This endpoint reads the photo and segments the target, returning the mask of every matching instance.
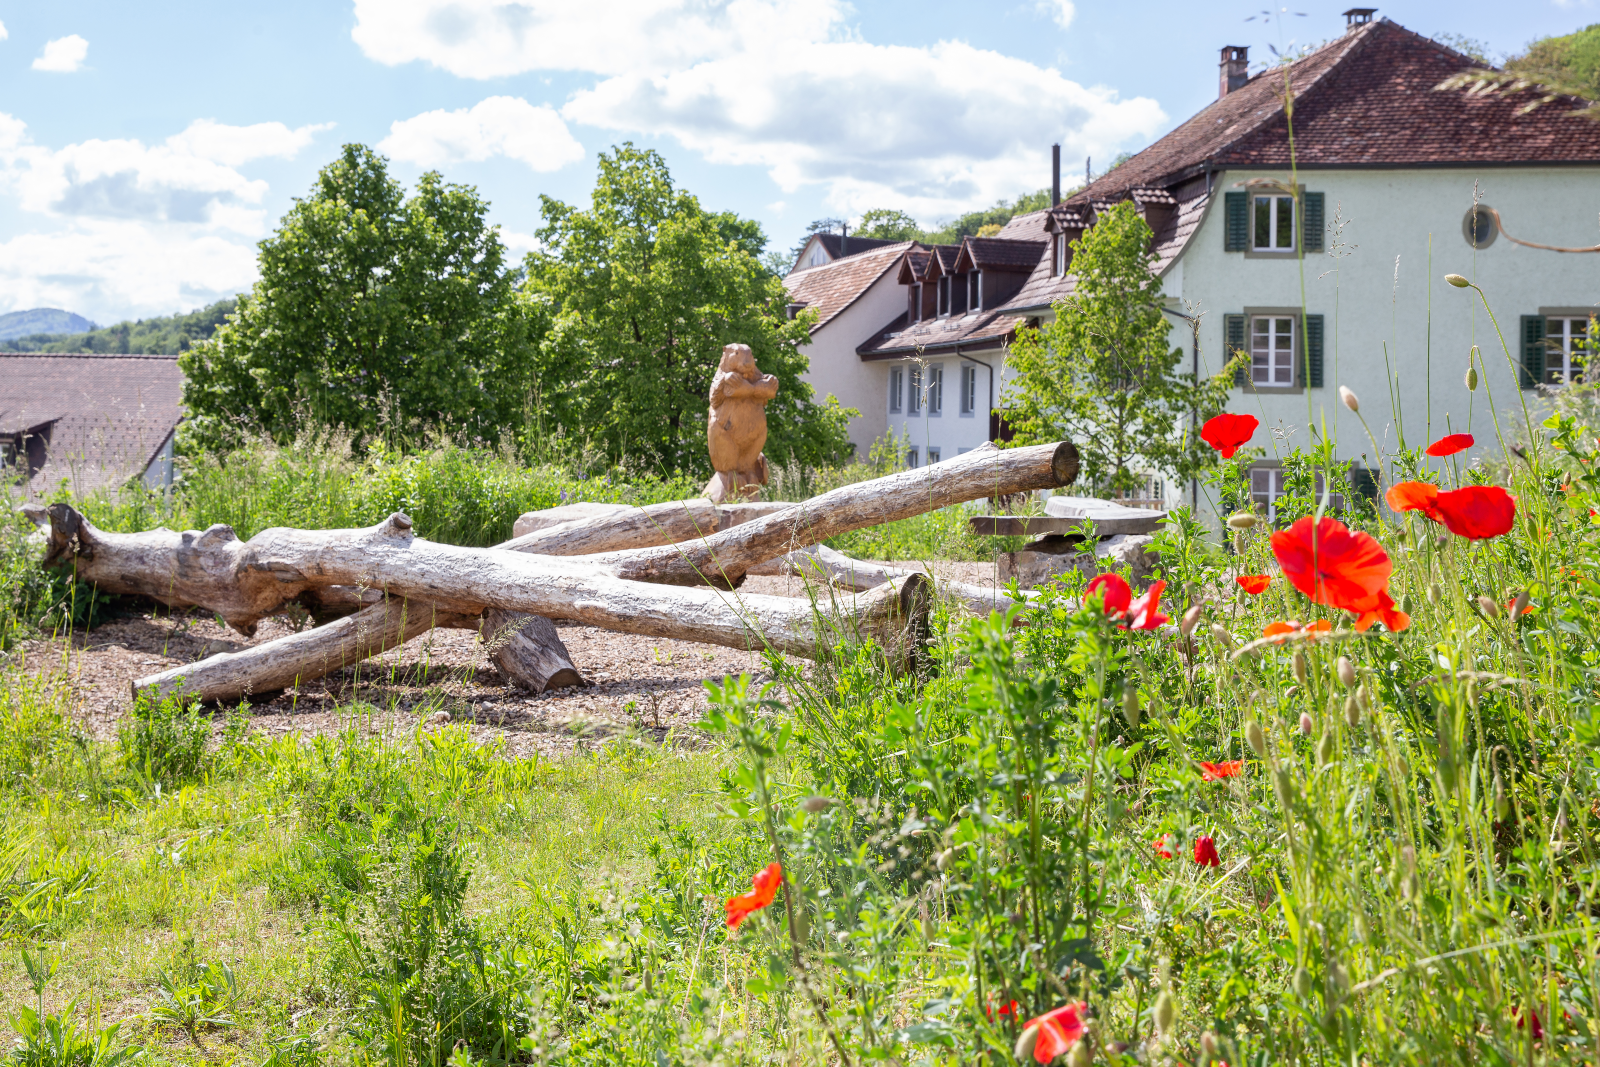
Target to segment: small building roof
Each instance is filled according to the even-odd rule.
[[[78,492],[117,487],[143,473],[167,442],[181,418],[180,397],[183,379],[176,356],[153,355],[0,353],[0,433],[48,433],[46,461],[30,482],[42,491],[66,478]]]
[[[857,353],[863,361],[901,359],[912,353],[941,354],[955,351],[959,345],[969,349],[992,348],[1013,337],[1022,316],[991,310],[963,316],[949,316],[923,320],[907,327],[908,314],[903,312],[893,322],[858,346]]]
[[[885,273],[898,267],[905,253],[914,246],[911,242],[880,242],[878,247],[844,257],[822,265],[794,272],[784,278],[792,303],[817,310],[818,318],[812,329],[813,334],[851,305]]]
[[[890,245],[906,243],[892,240],[858,237],[854,235],[845,236],[831,233],[813,233],[803,245],[789,273],[817,268],[804,265],[802,261],[807,258],[807,251],[815,245],[821,246],[830,262]]]

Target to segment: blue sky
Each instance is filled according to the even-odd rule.
[[[1219,47],[1248,44],[1253,60],[1341,34],[1344,4],[1265,10],[1257,3],[1026,1],[1015,4],[817,0],[359,0],[263,3],[0,3],[0,312],[53,305],[105,322],[190,309],[250,285],[257,243],[346,141],[380,145],[407,184],[428,168],[479,188],[513,250],[526,251],[539,225],[539,194],[585,203],[598,152],[624,139],[660,150],[678,181],[709,205],[760,219],[775,247],[790,247],[810,219],[896,206],[928,223],[1048,184],[1049,144],[1061,140],[1067,181],[1122,151],[1140,148],[1215,98]],[[1589,0],[1529,0],[1522,4],[1428,0],[1378,10],[1416,32],[1462,34],[1485,42],[1493,56],[1519,50],[1531,39],[1600,21]]]

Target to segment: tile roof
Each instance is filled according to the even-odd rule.
[[[1049,213],[1048,209],[1015,216],[1009,220],[996,236],[1000,239],[1030,241],[1038,241],[1049,240],[1045,225]]]
[[[115,487],[141,474],[157,455],[181,418],[179,400],[183,379],[175,356],[146,355],[0,353],[0,433],[35,429],[41,421],[51,423],[45,463],[30,482],[37,491],[47,491],[66,478],[78,492]]]
[[[1295,94],[1294,121],[1296,160],[1301,167],[1380,166],[1600,162],[1600,123],[1569,114],[1572,108],[1555,101],[1527,114],[1517,114],[1533,97],[1527,92],[1506,96],[1437,90],[1440,81],[1478,64],[1474,60],[1383,18],[1358,27],[1289,66],[1289,80]],[[1206,168],[1289,166],[1289,156],[1283,102],[1284,72],[1279,69],[1261,72],[1071,198],[1071,203],[1121,199],[1138,186],[1167,187]]]
[[[983,238],[967,237],[962,244],[962,254],[958,259],[957,268],[974,265],[981,270],[1024,272],[1032,271],[1050,246],[1045,238],[1029,241],[997,237]]]
[[[962,345],[975,346],[981,343],[995,344],[1012,336],[1022,316],[993,311],[983,311],[974,314],[925,320],[907,327],[907,315],[903,313],[881,331],[857,347],[857,353],[865,361],[899,358],[921,351],[935,353]]]
[[[792,302],[818,310],[818,319],[811,329],[814,333],[851,305],[886,272],[898,267],[904,254],[914,246],[911,242],[886,242],[876,248],[847,256],[822,265],[797,271],[783,278]]]
[[[844,238],[837,234],[822,233],[815,235],[831,257],[840,258],[847,250],[849,255],[853,256],[861,253],[904,242],[885,239],[865,238],[848,234],[848,245],[844,244]]]

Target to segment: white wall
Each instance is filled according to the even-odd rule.
[[[1524,430],[1523,399],[1540,408],[1535,393],[1518,389],[1497,333],[1476,294],[1444,283],[1446,273],[1459,273],[1481,285],[1505,338],[1513,365],[1520,363],[1520,316],[1552,307],[1589,307],[1600,301],[1600,255],[1565,254],[1520,247],[1499,234],[1489,247],[1475,250],[1463,235],[1463,219],[1472,206],[1475,179],[1484,204],[1498,209],[1507,230],[1521,239],[1568,247],[1594,245],[1600,200],[1600,167],[1304,171],[1300,177],[1306,191],[1324,193],[1327,224],[1346,220],[1342,236],[1349,255],[1335,259],[1332,233],[1324,235],[1324,251],[1304,259],[1270,260],[1224,250],[1223,194],[1252,177],[1284,178],[1282,172],[1235,171],[1216,175],[1212,207],[1175,268],[1164,279],[1167,295],[1198,303],[1205,313],[1201,335],[1201,370],[1217,371],[1224,359],[1225,315],[1251,307],[1300,306],[1325,317],[1325,386],[1282,396],[1232,391],[1228,410],[1254,414],[1264,423],[1252,445],[1266,447],[1268,457],[1313,443],[1307,422],[1332,436],[1342,459],[1370,455],[1374,447],[1360,421],[1339,402],[1339,384],[1356,392],[1369,430],[1384,454],[1395,450],[1403,427],[1406,446],[1418,448],[1449,432],[1470,431],[1479,440],[1474,454],[1499,454],[1490,404],[1508,438]],[[1464,383],[1469,347],[1476,342],[1484,356],[1477,393],[1468,393]],[[1189,329],[1177,323],[1172,342],[1189,351]]]
[[[811,365],[802,378],[813,386],[818,404],[831,394],[845,407],[858,409],[862,414],[850,420],[848,431],[860,457],[864,458],[873,441],[882,436],[887,428],[883,374],[878,365],[863,363],[855,349],[880,331],[905,310],[905,291],[897,284],[895,271],[892,267],[849,307],[812,334],[811,342],[802,348]]]
[[[926,405],[915,415],[909,413],[907,399],[914,362],[910,360],[883,361],[872,365],[878,368],[877,409],[882,412],[889,430],[909,438],[909,447],[917,449],[919,466],[927,462],[930,449],[938,449],[941,460],[949,459],[988,440],[990,409],[1000,405],[1004,373],[1002,348],[972,352],[972,359],[950,355],[930,355],[925,358],[927,367],[943,367],[943,399],[940,413],[936,415]],[[961,370],[964,366],[976,370],[976,394],[973,412],[964,414],[961,410]],[[889,383],[891,368],[902,372],[900,413],[890,413]],[[999,376],[991,390],[991,370]]]

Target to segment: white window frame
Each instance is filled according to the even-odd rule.
[[[1588,338],[1590,323],[1589,317],[1554,315],[1547,317],[1545,339],[1546,349],[1544,375],[1546,384],[1557,386],[1583,380],[1582,366],[1576,367],[1578,377],[1574,378],[1573,350],[1575,343]],[[1559,324],[1560,330],[1552,329]]]
[[[905,457],[907,469],[914,469],[918,467],[919,451],[918,447],[910,447],[907,452]]]
[[[1262,513],[1268,526],[1276,523],[1276,500],[1284,495],[1283,480],[1283,468],[1275,466],[1255,466],[1250,468],[1250,497],[1252,508]]]
[[[910,285],[908,289],[908,324],[915,324],[921,320],[922,293],[920,285]]]
[[[1247,319],[1247,336],[1251,358],[1250,383],[1256,387],[1279,388],[1292,388],[1297,384],[1296,377],[1299,325],[1294,315],[1268,314],[1256,314]],[[1265,365],[1258,364],[1257,340],[1257,324],[1261,322],[1271,323],[1265,336],[1269,342],[1265,354]],[[1280,364],[1278,357],[1283,355],[1276,342],[1280,336],[1278,325],[1287,321],[1289,328],[1286,367]],[[1286,369],[1287,379],[1279,376]]]
[[[888,374],[888,409],[891,414],[900,414],[903,409],[904,369],[899,367],[890,367]]]
[[[1254,195],[1251,202],[1252,251],[1276,254],[1293,254],[1297,249],[1297,226],[1295,196],[1274,193]],[[1286,204],[1290,213],[1289,242],[1286,246],[1275,243],[1279,229],[1279,213]],[[1260,233],[1260,211],[1265,201],[1268,216],[1267,234]]]
[[[807,266],[814,267],[823,265],[829,262],[827,253],[820,241],[813,248],[808,258]]]
[[[928,364],[928,385],[926,391],[926,402],[927,412],[930,417],[940,417],[942,413],[942,392],[944,367],[942,363]]]
[[[1067,238],[1065,233],[1057,233],[1054,238],[1054,276],[1061,277],[1066,275],[1067,255]]]
[[[961,370],[960,397],[959,414],[964,417],[973,417],[976,410],[976,384],[978,369],[976,365],[962,365]]]
[[[941,448],[936,446],[929,446],[927,450],[927,464],[930,466],[941,462]]]
[[[921,367],[913,362],[908,369],[907,382],[908,386],[906,410],[908,415],[919,415],[923,408],[923,393]]]

